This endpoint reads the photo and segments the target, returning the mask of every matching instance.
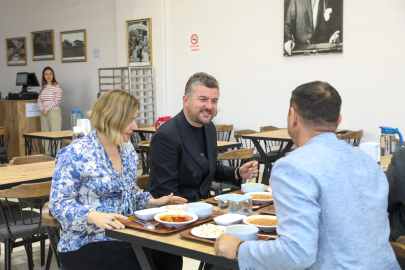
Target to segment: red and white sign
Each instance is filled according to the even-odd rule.
[[[202,53],[201,52],[201,36],[199,32],[195,31],[191,33],[190,33],[188,37],[189,41],[188,42],[188,49],[189,53],[194,54]]]

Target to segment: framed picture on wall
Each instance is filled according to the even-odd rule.
[[[7,65],[10,66],[18,66],[27,65],[26,44],[26,39],[25,37],[22,37],[18,38],[14,38],[6,39],[6,45],[7,61]]]
[[[128,66],[152,66],[152,55],[151,18],[147,18],[149,19],[135,20],[126,22],[127,44],[127,60]]]
[[[54,31],[52,30],[45,30],[47,31],[43,31],[31,32],[32,48],[32,60],[35,61],[50,60],[54,60],[55,58],[54,35]]]
[[[314,55],[319,54],[343,53],[343,0],[313,0],[309,1],[295,0],[284,0],[284,41],[283,46],[284,56]]]
[[[86,31],[87,30],[83,29],[82,30],[68,31],[60,33],[61,41],[61,53],[62,63],[71,62],[87,62],[87,50]]]

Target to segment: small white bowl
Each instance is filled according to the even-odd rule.
[[[258,228],[254,227],[255,226],[243,225],[230,225],[232,226],[228,226],[225,230],[225,233],[232,235],[233,235],[244,241],[252,241],[257,240],[258,236]]]
[[[166,212],[166,210],[161,208],[149,208],[151,209],[146,209],[134,212],[135,215],[140,219],[145,221],[149,221],[153,220],[155,215],[159,213]]]
[[[265,186],[264,184],[254,183],[246,183],[241,185],[241,190],[243,193],[256,192],[264,192],[265,188]]]
[[[188,203],[190,204],[186,204],[186,212],[192,213],[197,215],[199,220],[203,220],[208,218],[213,212],[213,206],[212,204],[204,203]]]
[[[273,226],[265,226],[255,225],[248,222],[248,220],[256,219],[260,218],[260,219],[264,218],[273,220],[277,220],[277,218],[276,216],[264,215],[257,215],[255,216],[250,216],[243,219],[243,223],[244,223],[250,226],[254,226],[258,228],[260,230],[265,232],[269,232],[276,231],[277,225]]]
[[[226,226],[232,225],[241,223],[246,216],[245,215],[237,214],[226,214],[214,218],[215,223],[219,225]]]
[[[160,216],[165,215],[179,215],[179,213],[177,212],[163,212],[165,213],[156,214],[154,217],[155,220],[163,224],[168,227],[180,228],[185,226],[198,220],[198,216],[192,213],[184,212],[181,213],[181,215],[187,215],[193,217],[193,220],[188,221],[184,222],[166,222],[159,219]]]
[[[273,197],[272,199],[264,200],[256,199],[252,198],[252,200],[253,203],[256,204],[268,204],[272,202],[273,202]],[[243,195],[251,196],[253,197],[254,194],[256,194],[271,195],[272,197],[272,194],[268,192],[249,192],[251,193],[247,193]]]

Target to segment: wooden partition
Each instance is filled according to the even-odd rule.
[[[25,142],[23,136],[24,133],[39,131],[41,132],[40,117],[26,117],[26,103],[37,103],[37,100],[0,100],[0,126],[5,126],[11,131],[10,136],[8,147],[8,157],[11,159],[17,156],[25,156]]]

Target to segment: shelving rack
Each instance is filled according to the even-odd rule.
[[[99,68],[99,96],[110,90],[115,89],[120,89],[126,91],[135,97],[140,102],[140,106],[138,115],[137,122],[154,125],[155,121],[154,117],[155,113],[154,103],[155,81],[155,73],[153,67],[117,67],[113,68]]]

